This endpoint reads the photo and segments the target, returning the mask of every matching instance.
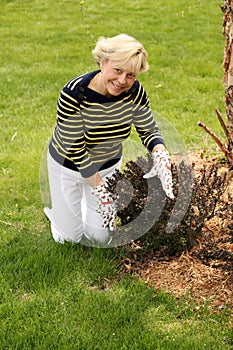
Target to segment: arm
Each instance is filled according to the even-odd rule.
[[[137,93],[133,101],[133,121],[138,134],[144,146],[151,152],[153,152],[155,146],[162,147],[164,145],[164,141],[160,131],[156,123],[153,115],[149,106],[149,100],[147,95],[144,89],[141,84],[137,80]]]
[[[98,172],[89,177],[85,178],[85,179],[87,183],[90,187],[94,187],[102,185],[104,185],[104,182],[99,173]]]
[[[171,168],[171,162],[169,154],[166,148],[161,134],[159,129],[156,124],[153,116],[149,107],[149,101],[147,97],[146,93],[143,88],[139,84],[139,91],[137,97],[137,104],[135,110],[135,125],[139,135],[143,143],[152,153],[153,160],[154,164],[152,168],[148,173],[144,175],[144,178],[150,178],[157,175],[160,179],[163,189],[169,198],[174,199]]]
[[[152,150],[152,154],[159,150],[161,150],[165,151],[166,149],[166,147],[162,144],[158,144],[154,146]]]
[[[80,109],[79,103],[73,94],[67,87],[62,89],[57,105],[57,126],[56,126],[53,138],[55,143],[58,147],[60,153],[64,155],[64,158],[67,158],[73,161],[74,164],[84,177],[90,176],[96,173],[97,170],[91,160],[88,153],[84,136],[84,126],[83,122],[82,113]]]

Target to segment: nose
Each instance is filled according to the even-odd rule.
[[[123,73],[119,75],[118,78],[118,82],[122,85],[126,84],[127,79],[125,78],[127,77],[126,73]]]

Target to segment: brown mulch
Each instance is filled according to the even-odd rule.
[[[220,311],[226,308],[233,312],[233,245],[232,232],[230,236],[228,226],[229,223],[217,217],[215,217],[207,222],[203,230],[203,234],[198,243],[192,250],[184,252],[178,257],[162,256],[160,252],[151,252],[150,256],[140,258],[140,247],[134,244],[129,258],[125,258],[122,262],[122,271],[129,273],[135,273],[146,283],[155,287],[172,293],[178,298],[182,296],[188,296],[195,300],[198,309],[203,302],[207,302],[211,310]],[[229,171],[226,165],[219,164],[219,172],[227,172],[228,178],[227,189],[222,200],[227,200],[227,192],[233,194],[233,171]],[[199,154],[193,154],[192,158],[196,165],[194,169],[197,175],[203,164],[212,163],[216,159],[206,158]],[[216,253],[218,253],[217,258],[214,253],[212,259],[205,260],[200,253],[207,250],[211,250],[213,246]],[[228,254],[226,259],[223,253]],[[233,223],[233,213],[232,215],[232,225]]]

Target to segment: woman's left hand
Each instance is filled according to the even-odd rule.
[[[152,153],[153,159],[154,164],[150,171],[146,174],[143,177],[147,179],[153,177],[157,175],[160,179],[162,186],[162,187],[166,194],[170,199],[174,199],[173,188],[172,178],[171,167],[171,162],[169,154],[166,149],[157,149]]]

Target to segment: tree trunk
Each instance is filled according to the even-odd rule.
[[[222,10],[224,14],[223,23],[223,33],[225,37],[224,58],[223,64],[224,70],[224,75],[223,82],[225,86],[226,90],[225,94],[226,110],[226,114],[228,126],[228,133],[229,131],[228,140],[228,150],[233,154],[233,0],[224,0],[224,6],[222,6]]]
[[[227,123],[226,125],[219,111],[217,109],[216,112],[217,116],[221,125],[226,136],[226,144],[224,145],[219,139],[215,133],[209,129],[209,128],[199,120],[198,125],[200,126],[213,138],[225,155],[229,164],[230,171],[233,169],[233,0],[224,0],[224,4],[221,8],[224,15],[223,20],[223,32],[225,39],[224,55],[223,66],[224,70],[223,79],[223,83],[225,87],[225,97],[226,117]]]

